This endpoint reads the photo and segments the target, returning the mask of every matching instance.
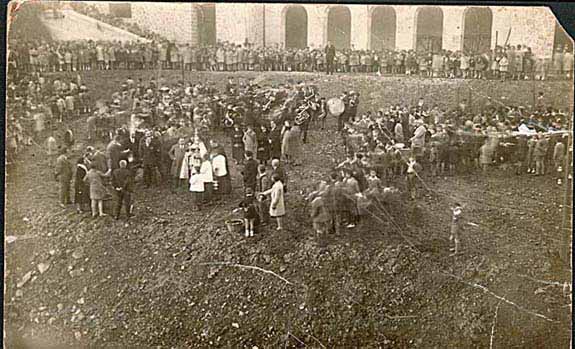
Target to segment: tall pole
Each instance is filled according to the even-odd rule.
[[[573,145],[573,129],[572,118],[574,117],[573,108],[571,114],[568,118],[568,135],[566,147],[564,174],[564,183],[565,189],[564,189],[562,227],[561,236],[562,234],[561,245],[559,250],[561,259],[566,266],[570,267],[571,258],[570,253],[572,244],[570,240],[572,232],[572,212],[570,195],[573,189],[572,183],[569,179],[572,153],[571,154],[570,149]]]

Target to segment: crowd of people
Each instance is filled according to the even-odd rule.
[[[244,200],[238,205],[245,218],[245,236],[252,236],[258,227],[274,218],[280,231],[284,226],[283,218],[286,213],[285,194],[289,186],[287,172],[288,167],[302,165],[298,150],[307,139],[309,128],[322,127],[327,117],[338,117],[337,127],[346,151],[346,159],[331,171],[309,196],[311,215],[315,230],[320,234],[355,227],[366,207],[380,204],[397,193],[396,184],[405,181],[408,197],[416,201],[418,184],[423,176],[447,175],[478,170],[488,175],[494,165],[508,165],[516,174],[553,175],[561,183],[565,160],[573,151],[566,138],[570,115],[545,104],[542,94],[531,111],[520,106],[490,105],[478,113],[471,113],[464,101],[451,111],[430,105],[422,99],[415,105],[392,105],[384,109],[359,113],[360,95],[352,90],[336,98],[344,105],[343,113],[333,112],[325,97],[320,97],[316,86],[300,83],[291,85],[259,86],[253,81],[236,81],[230,76],[222,92],[209,83],[172,82],[129,78],[113,92],[108,102],[94,103],[79,73],[72,79],[48,78],[41,69],[26,69],[8,84],[7,103],[9,114],[7,140],[8,162],[12,161],[22,145],[45,144],[48,154],[57,154],[55,175],[60,184],[60,204],[65,207],[73,201],[81,213],[89,206],[93,217],[105,216],[105,202],[113,197],[116,204],[113,213],[117,219],[123,207],[128,217],[133,213],[133,193],[140,180],[146,188],[168,183],[172,191],[190,193],[193,210],[199,210],[220,200],[227,200],[232,191],[233,166],[242,177]],[[73,132],[65,125],[81,116],[86,116],[87,144],[74,162],[70,149],[75,143]],[[231,157],[226,151],[224,145],[226,137],[231,145]]]
[[[413,50],[337,50],[330,44],[324,49],[283,49],[279,47],[258,47],[248,44],[219,43],[215,45],[196,47],[189,44],[182,45],[164,40],[147,42],[97,42],[88,40],[73,42],[30,42],[20,41],[11,43],[8,61],[14,68],[23,71],[43,72],[136,69],[181,69],[191,71],[301,71],[309,72],[374,73],[388,75],[404,75],[430,77],[478,79],[508,79],[521,80],[526,79],[571,78],[573,71],[573,53],[566,47],[557,47],[552,60],[548,62],[543,58],[534,56],[529,47],[520,45],[508,45],[483,53],[442,51],[438,52],[417,52]]]
[[[129,79],[115,92],[108,103],[80,111],[73,107],[68,114],[53,114],[51,108],[45,108],[46,120],[69,120],[79,114],[88,114],[87,126],[89,145],[76,162],[75,172],[67,150],[75,140],[67,131],[58,139],[59,148],[48,147],[48,152],[61,151],[56,163],[56,174],[61,186],[60,197],[63,207],[71,202],[70,190],[80,213],[90,205],[93,216],[104,215],[104,203],[113,191],[117,205],[113,212],[117,218],[123,206],[129,216],[133,212],[131,195],[136,177],[147,187],[170,183],[171,191],[191,193],[192,209],[197,210],[225,198],[232,192],[231,178],[233,162],[242,176],[245,198],[239,205],[245,216],[245,235],[251,237],[259,226],[275,217],[278,229],[285,227],[282,218],[286,214],[285,193],[288,186],[287,167],[300,165],[297,152],[310,126],[319,127],[330,111],[325,99],[319,96],[314,86],[306,85],[262,87],[250,82],[237,82],[230,77],[224,91],[218,91],[206,84],[167,83],[153,80],[146,82]],[[565,159],[572,150],[567,143],[566,132],[568,115],[541,102],[535,110],[493,104],[478,114],[471,114],[464,102],[452,111],[428,105],[421,99],[416,106],[394,105],[376,112],[357,113],[360,95],[352,91],[338,97],[346,107],[338,117],[338,127],[347,153],[344,161],[332,170],[309,197],[312,221],[317,232],[340,231],[342,227],[353,228],[358,224],[363,208],[380,204],[398,192],[394,185],[405,180],[408,198],[417,199],[418,181],[424,176],[449,175],[479,170],[488,175],[494,165],[509,165],[516,174],[553,175],[561,183]],[[30,88],[20,91],[30,97],[28,106],[43,99],[49,91],[78,90],[76,80],[65,84],[56,79],[50,83],[59,87],[46,88],[47,83],[38,84],[39,93]],[[309,119],[298,122],[296,117],[307,100],[318,104]],[[110,140],[110,132],[99,132],[97,119],[113,118],[111,141],[104,147],[98,144]],[[227,137],[231,146],[231,156],[224,150],[222,137]],[[18,98],[18,91],[8,98]]]
[[[166,39],[156,32],[143,28],[134,22],[128,22],[117,16],[111,14],[103,13],[95,6],[91,4],[83,2],[70,2],[69,5],[78,13],[91,17],[100,21],[122,29],[144,38],[151,40],[164,40]]]

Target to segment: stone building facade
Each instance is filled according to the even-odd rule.
[[[521,7],[489,6],[483,7],[408,5],[368,5],[261,3],[192,3],[135,3],[131,5],[131,20],[160,33],[169,39],[182,43],[210,44],[220,40],[240,44],[248,42],[259,46],[304,47],[323,47],[329,40],[339,48],[374,49],[379,48],[433,50],[442,49],[454,51],[465,49],[476,50],[489,49],[505,43],[528,45],[537,56],[549,58],[558,46],[572,48],[572,42],[559,25],[550,9],[543,7]],[[100,2],[98,6],[104,11],[108,10],[106,4]]]

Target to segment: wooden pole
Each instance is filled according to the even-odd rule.
[[[567,267],[571,267],[571,254],[570,254],[572,245],[571,241],[572,227],[572,218],[571,200],[570,196],[573,190],[572,181],[569,180],[571,161],[571,155],[570,149],[573,145],[573,127],[572,120],[574,116],[573,109],[571,115],[568,119],[568,135],[566,147],[566,151],[564,169],[564,175],[563,177],[565,189],[564,188],[562,226],[561,237],[562,235],[561,244],[559,250],[561,259]]]
[[[511,31],[511,27],[510,27],[508,32],[506,40],[504,45],[503,45],[504,47],[507,46],[508,42],[510,38]]]

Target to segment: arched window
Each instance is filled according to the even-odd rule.
[[[327,41],[332,43],[337,49],[346,49],[351,47],[351,14],[349,8],[345,6],[335,6],[328,9],[327,26]]]
[[[415,48],[417,51],[432,52],[437,52],[442,49],[443,25],[443,11],[438,7],[419,7],[416,12],[416,33]]]
[[[307,12],[303,6],[297,5],[293,6],[289,6],[285,14],[285,48],[303,48],[307,47],[307,26],[308,21]]]
[[[215,4],[203,4],[198,6],[198,19],[197,24],[199,41],[200,45],[212,45],[216,44],[216,9]]]
[[[371,50],[391,49],[395,49],[396,31],[396,14],[394,9],[389,6],[378,6],[372,11],[371,18]]]
[[[463,39],[463,50],[472,53],[483,53],[491,49],[492,17],[492,13],[490,9],[486,7],[470,7],[465,10],[463,26],[464,30]]]

